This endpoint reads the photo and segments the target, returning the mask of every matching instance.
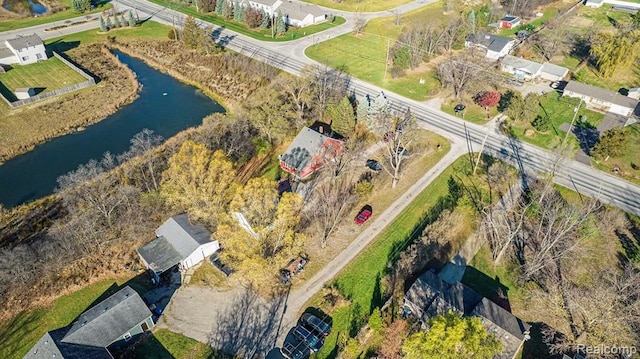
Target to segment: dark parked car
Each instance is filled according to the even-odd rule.
[[[366,205],[361,209],[356,217],[355,216],[354,222],[355,224],[360,225],[366,222],[372,215],[372,208],[370,205]]]
[[[325,337],[329,335],[331,331],[331,325],[317,317],[309,313],[304,313],[301,318],[301,321],[306,328],[310,329],[314,332],[322,337]]]
[[[383,169],[381,164],[377,161],[372,159],[368,159],[366,162],[366,166],[370,169],[376,172],[378,172],[382,170]]]
[[[462,104],[458,104],[454,107],[454,111],[457,113],[459,113],[463,111],[466,107],[466,106]]]
[[[319,338],[316,334],[311,331],[303,326],[297,326],[294,330],[294,336],[304,342],[307,347],[313,352],[317,352],[322,347],[324,343],[324,339]]]
[[[296,342],[294,343],[290,341],[285,341],[280,349],[281,354],[285,357],[289,359],[300,359],[307,358],[308,350],[305,344],[301,342]]]

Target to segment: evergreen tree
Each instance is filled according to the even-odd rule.
[[[538,115],[531,123],[531,124],[537,131],[542,132],[548,131],[551,127],[551,122],[549,116],[543,115]]]
[[[80,0],[72,0],[71,4],[71,8],[73,12],[81,12],[81,5]]]
[[[235,21],[242,22],[243,12],[243,6],[242,6],[236,1],[233,6],[233,16]]]
[[[261,28],[265,28],[265,29],[270,27],[271,23],[269,14],[268,14],[262,9],[260,10],[262,18],[262,22],[260,26]]]
[[[283,36],[286,31],[286,26],[282,13],[279,11],[276,18],[276,35],[279,36]]]
[[[129,10],[128,13],[128,23],[130,27],[133,27],[137,25],[137,21],[135,19],[131,10]]]
[[[100,31],[103,32],[107,32],[108,30],[103,17],[101,15],[100,18]]]
[[[476,30],[476,18],[474,10],[471,10],[469,14],[469,25],[471,32],[471,34],[475,34]]]
[[[128,23],[125,19],[123,14],[121,14],[119,20],[121,27],[124,27],[128,25]]]
[[[182,38],[183,42],[186,47],[194,49],[198,47],[201,39],[200,29],[198,28],[195,20],[192,16],[188,16],[185,20],[183,28],[183,34]]]
[[[113,24],[109,16],[107,16],[106,19],[106,27],[107,31],[113,28]]]
[[[221,15],[223,15],[225,7],[225,0],[217,0],[215,6],[215,10],[216,14]]]
[[[122,26],[118,17],[117,14],[113,16],[113,24],[114,28],[118,28]]]
[[[357,122],[363,125],[366,125],[367,121],[370,104],[370,99],[369,95],[364,95],[366,96],[359,97],[357,101],[358,101],[358,103],[356,111],[356,116]]]
[[[599,139],[593,150],[593,154],[599,159],[606,159],[609,157],[620,157],[624,155],[626,150],[629,139],[624,130],[620,128],[616,128],[605,131],[604,133]]]

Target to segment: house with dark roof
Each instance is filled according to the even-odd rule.
[[[511,29],[516,27],[517,26],[521,23],[521,19],[519,17],[515,16],[508,15],[499,20],[499,27],[502,28]]]
[[[495,357],[495,359],[513,359],[525,341],[529,339],[529,333],[530,325],[524,322],[503,308],[461,283],[450,284],[444,281],[431,271],[427,271],[418,278],[405,294],[404,305],[414,316],[424,324],[432,316],[444,314],[450,310],[465,316],[475,316],[479,317],[488,333],[493,333],[503,346],[503,352]]]
[[[117,292],[81,314],[70,326],[48,332],[34,345],[24,357],[24,359],[58,358],[63,359],[112,359],[109,349],[119,348],[135,337],[145,332],[154,326],[151,312],[142,299],[131,287],[127,286]]]
[[[509,54],[515,43],[514,39],[504,37],[484,32],[475,34],[471,34],[466,37],[465,43],[465,47],[477,47],[486,50],[486,54],[485,57],[491,59],[496,60]]]
[[[293,175],[300,180],[304,180],[328,162],[333,160],[344,151],[344,141],[334,138],[325,133],[325,128],[329,128],[328,124],[327,126],[318,126],[317,130],[306,127],[304,127],[294,139],[285,152],[279,156],[280,166],[283,170]]]
[[[9,39],[0,44],[0,66],[4,65],[19,64],[24,65],[47,59],[47,55],[43,41],[35,34],[27,36],[18,36],[12,39]]]
[[[582,99],[588,108],[604,112],[608,112],[627,117],[631,116],[638,105],[639,101],[631,97],[626,96],[601,88],[585,84],[575,81],[569,81],[565,87],[563,92],[563,96],[578,98]]]
[[[187,214],[182,214],[171,217],[156,230],[156,234],[157,238],[151,242],[137,249],[138,254],[148,269],[153,273],[157,280],[157,275],[177,265],[182,270],[189,269],[219,250],[219,241],[211,239],[211,233],[201,225],[191,223]]]

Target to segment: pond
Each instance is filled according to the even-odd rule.
[[[10,0],[8,1],[4,1],[2,7],[7,10],[13,12],[21,14],[42,15],[47,12],[47,8],[41,3],[36,0]]]
[[[58,177],[73,170],[92,159],[100,159],[106,151],[116,154],[126,151],[130,145],[130,139],[137,133],[146,128],[153,130],[155,134],[168,138],[185,129],[200,125],[204,117],[214,112],[224,112],[224,108],[193,86],[183,84],[170,76],[152,68],[139,59],[132,58],[116,51],[116,55],[137,74],[142,89],[135,101],[97,124],[89,126],[85,130],[53,139],[36,147],[31,151],[9,160],[0,166],[0,203],[9,208],[53,193],[56,186]]]

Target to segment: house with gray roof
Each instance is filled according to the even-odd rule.
[[[156,230],[156,234],[157,238],[151,242],[137,249],[139,256],[150,271],[156,276],[165,271],[177,265],[182,270],[189,269],[214,253],[220,249],[219,242],[211,239],[211,232],[199,224],[193,224],[190,222],[187,214],[181,214],[176,216],[171,217]]]
[[[301,27],[312,25],[325,21],[327,18],[327,12],[322,8],[316,5],[310,4],[295,0],[243,0],[237,4],[243,6],[249,6],[262,11],[269,16],[273,16],[281,13],[287,25]]]
[[[481,32],[476,34],[471,34],[466,37],[465,43],[465,47],[477,47],[486,50],[486,54],[485,57],[489,59],[496,60],[509,54],[515,44],[515,40],[510,38],[499,36],[485,32]]]
[[[601,88],[585,84],[575,81],[569,81],[565,87],[563,92],[563,96],[578,98],[582,99],[588,108],[603,112],[608,112],[627,117],[632,115],[638,106],[639,100],[626,96]]]
[[[488,333],[494,334],[501,342],[503,346],[503,352],[495,357],[495,359],[513,359],[525,341],[529,339],[530,325],[524,322],[503,308],[461,283],[450,284],[444,281],[433,272],[427,271],[418,278],[405,294],[404,305],[415,317],[423,323],[423,328],[430,317],[443,314],[452,311],[464,316],[475,316],[479,317]]]
[[[139,295],[131,287],[127,286],[117,292],[81,314],[70,326],[47,332],[29,351],[24,357],[24,359],[58,358],[63,359],[112,359],[109,349],[119,348],[136,336],[141,334],[153,327],[152,313]]]
[[[551,81],[558,81],[562,80],[566,77],[569,72],[568,68],[550,63],[548,62],[543,63],[539,74],[540,78]]]
[[[542,66],[541,64],[521,58],[509,55],[506,55],[501,61],[500,66],[502,71],[508,73],[513,74],[516,78],[524,80],[532,80],[538,77]]]
[[[25,65],[48,59],[43,41],[35,34],[26,36],[22,36],[20,35],[12,39],[5,40],[3,43],[0,43],[0,66],[15,64]]]
[[[304,180],[328,162],[333,160],[344,151],[344,141],[328,136],[325,132],[325,126],[319,126],[317,130],[306,127],[304,127],[294,139],[285,152],[279,156],[280,166],[283,170],[293,175],[300,180]],[[326,128],[330,128],[327,124]]]

